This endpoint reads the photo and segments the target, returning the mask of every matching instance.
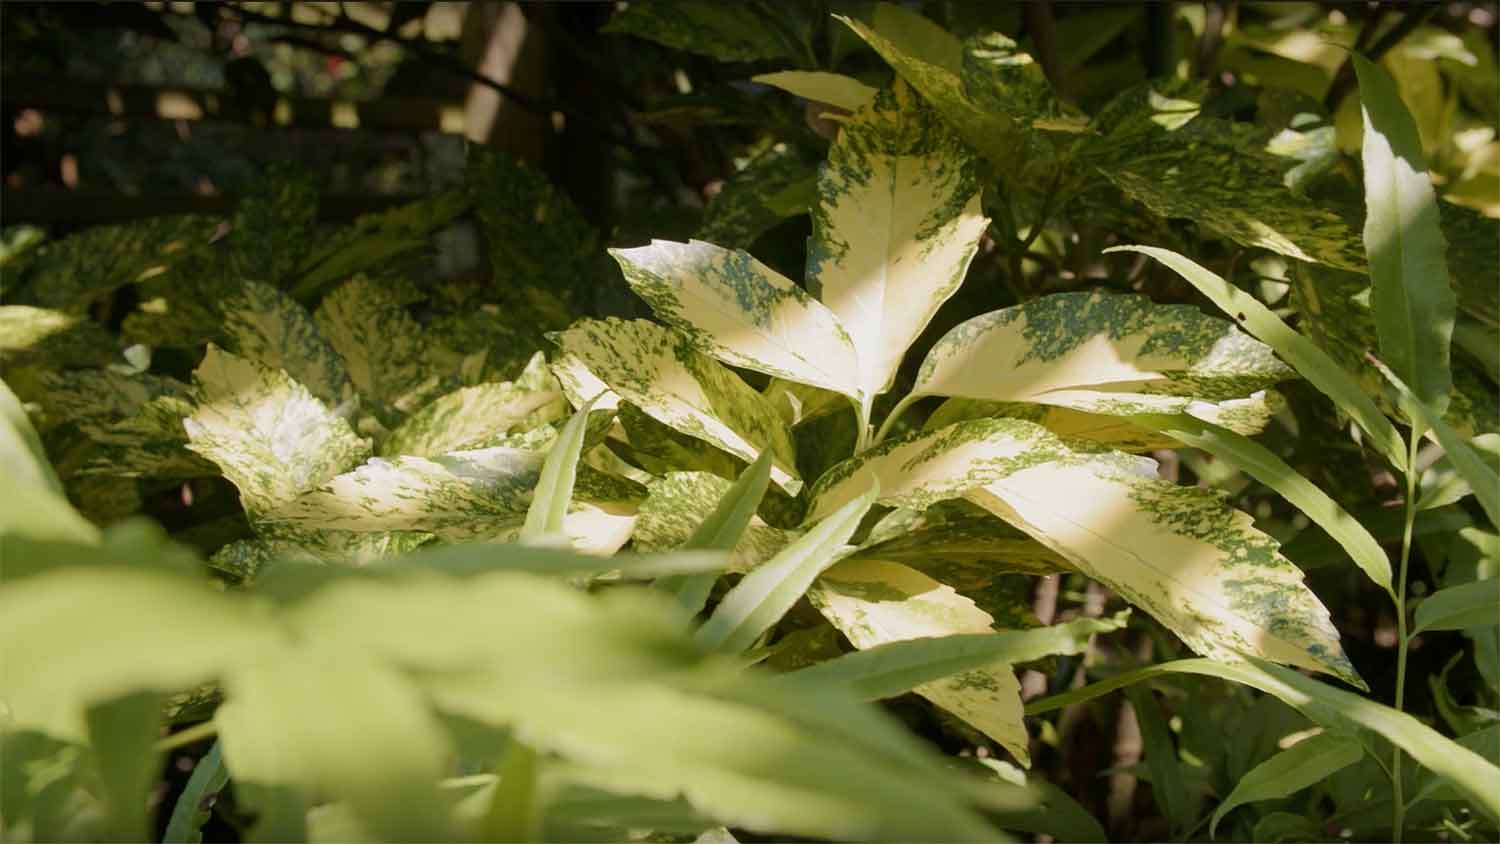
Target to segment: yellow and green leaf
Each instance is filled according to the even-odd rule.
[[[361,277],[341,285],[324,298],[316,313],[316,320],[324,335],[345,361],[350,379],[362,397],[380,402],[393,403],[424,382],[432,373],[421,328],[396,299],[374,281]]]
[[[268,284],[254,281],[245,281],[220,303],[218,309],[222,316],[222,331],[226,349],[242,358],[255,361],[266,367],[283,370],[320,400],[334,407],[352,396],[350,379],[339,351],[327,340],[310,314],[290,297]]]
[[[865,107],[875,98],[877,90],[849,76],[823,71],[783,71],[753,76],[752,81],[781,89],[810,101],[827,103],[847,111],[853,112]]]
[[[499,444],[499,439],[559,420],[565,415],[565,400],[554,382],[552,388],[530,388],[519,382],[487,383],[458,389],[433,401],[406,418],[381,444],[380,455],[388,457],[399,455],[432,456],[455,451],[476,449]]]

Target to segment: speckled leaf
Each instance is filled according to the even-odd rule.
[[[1177,485],[1157,478],[1152,461],[1120,455],[1085,455],[1019,471],[968,493],[968,498],[1012,523],[1072,562],[1074,566],[1150,613],[1197,652],[1219,660],[1238,661],[1246,653],[1331,674],[1360,687],[1365,686],[1343,652],[1327,609],[1303,583],[1303,573],[1278,553],[1276,541],[1255,529],[1250,516],[1227,505],[1216,493],[1197,487]]]
[[[1078,292],[1056,294],[976,317],[958,325],[933,346],[920,370],[911,396],[939,395],[1000,401],[1039,402],[1097,414],[1118,415],[1117,405],[1178,406],[1185,410],[1194,399],[1213,400],[1238,399],[1295,375],[1268,347],[1237,330],[1231,323],[1206,315],[1191,306],[1159,305],[1141,296]]]
[[[0,364],[7,368],[36,365],[54,367],[95,366],[105,364],[115,358],[117,343],[104,327],[88,319],[59,311],[22,305],[0,305]]]
[[[816,160],[799,146],[782,143],[772,143],[746,162],[743,167],[728,178],[719,192],[711,198],[704,212],[703,222],[695,235],[698,239],[732,248],[748,249],[761,235],[787,218],[807,213],[816,199]]]
[[[649,303],[659,318],[683,332],[698,349],[730,365],[839,392],[859,401],[862,394],[862,380],[852,341],[837,317],[795,284],[741,250],[731,251],[696,240],[686,244],[655,240],[647,247],[611,250],[632,289]]]
[[[628,443],[622,452],[629,462],[654,475],[663,475],[675,471],[701,471],[711,473],[727,480],[737,477],[743,462],[705,441],[680,432],[656,420],[626,401],[619,409],[620,430]]]
[[[273,159],[271,163],[249,187],[236,209],[227,241],[230,272],[234,277],[257,280],[279,286],[288,282],[313,242],[318,213],[319,193],[316,176],[305,168],[282,159]]]
[[[162,395],[145,402],[135,413],[95,432],[94,439],[99,445],[97,453],[79,470],[79,474],[131,477],[189,478],[218,474],[214,463],[188,449],[188,437],[182,421],[196,410],[192,400],[174,395]]]
[[[342,285],[325,297],[314,316],[323,334],[344,359],[351,380],[361,396],[392,404],[432,375],[426,362],[426,347],[420,326],[410,317],[397,299],[372,280],[357,278]]]
[[[790,427],[795,427],[825,415],[849,408],[848,402],[838,393],[799,383],[773,378],[762,392]]]
[[[319,330],[311,315],[291,298],[270,285],[254,281],[244,281],[234,293],[222,300],[218,308],[222,315],[225,348],[236,355],[273,369],[281,369],[328,406],[336,406],[353,395],[350,380],[339,354]]]
[[[197,408],[184,422],[191,450],[215,462],[239,490],[245,509],[253,514],[265,513],[324,483],[370,454],[370,445],[304,387],[290,379],[284,372],[271,370],[210,346],[195,375]]]
[[[446,225],[469,207],[467,192],[455,190],[441,193],[384,211],[361,216],[314,247],[302,260],[298,268],[294,295],[304,299],[314,296],[324,288],[360,272],[379,270],[394,258],[426,248],[432,233]]]
[[[634,547],[641,551],[665,551],[682,547],[713,512],[717,504],[734,485],[731,481],[704,472],[673,472],[650,484],[646,499],[641,505],[633,539]],[[795,537],[795,533],[772,528],[758,517],[753,517],[733,549],[729,562],[729,571],[746,572],[773,556]]]
[[[1445,411],[1453,385],[1449,367],[1451,342],[1457,304],[1450,285],[1437,199],[1424,160],[1421,136],[1390,75],[1355,52],[1350,57],[1358,76],[1364,124],[1362,154],[1366,210],[1364,238],[1372,284],[1371,301],[1384,362],[1407,383],[1422,402],[1440,413]]]
[[[845,123],[819,175],[820,203],[813,213],[813,235],[808,249],[808,284],[848,330],[858,357],[861,388],[867,403],[889,387],[908,347],[962,282],[987,221],[980,211],[979,186],[973,157],[959,140],[908,87],[898,83]]]
[[[986,588],[1001,574],[1013,572],[1042,575],[1070,569],[1071,565],[1054,551],[990,513],[965,500],[941,501],[921,511],[902,508],[893,511],[876,524],[853,556],[901,563],[915,568],[947,585],[963,591]]]
[[[872,102],[878,90],[851,77],[840,74],[821,71],[783,71],[753,76],[752,81],[781,89],[808,100],[830,104],[847,111],[857,111]]]
[[[900,564],[871,559],[842,562],[825,572],[809,592],[810,601],[861,650],[916,638],[992,632],[993,619],[956,591],[918,572]],[[916,686],[913,691],[986,733],[1024,764],[1029,764],[1028,735],[1022,720],[1020,685],[1009,663],[997,662]]]
[[[173,378],[145,373],[127,375],[108,369],[89,369],[45,373],[41,382],[46,391],[41,400],[50,422],[65,422],[75,425],[86,434],[97,438],[102,432],[127,418],[140,412],[146,403],[160,396],[170,396],[187,399],[189,386]]]
[[[954,398],[943,403],[928,418],[922,428],[933,430],[959,421],[990,417],[1010,417],[1034,422],[1065,438],[1085,440],[1125,452],[1140,453],[1158,449],[1178,447],[1178,443],[1166,435],[1130,422],[1126,417],[1089,412],[1052,405],[989,401]],[[1194,417],[1245,435],[1260,433],[1285,403],[1280,393],[1263,389],[1243,398],[1211,402],[1192,400],[1185,405],[1185,412]],[[1104,392],[1095,397],[1081,396],[1078,404],[1085,406],[1099,405],[1112,410],[1128,410],[1128,404]],[[1173,406],[1177,404],[1171,397],[1149,397],[1139,403]]]
[[[674,48],[712,57],[722,61],[735,62],[795,58],[800,55],[800,50],[781,29],[770,24],[768,19],[750,7],[707,0],[636,0],[612,16],[603,31],[637,36]]]
[[[404,420],[381,444],[380,455],[389,457],[399,455],[433,456],[453,451],[468,450],[499,444],[497,440],[507,435],[527,431],[562,418],[566,413],[565,400],[554,382],[552,389],[527,387],[518,382],[481,384],[456,390],[428,404]]]
[[[568,401],[573,407],[579,407],[591,399],[595,402],[594,407],[599,410],[612,410],[620,407],[620,398],[607,385],[589,370],[582,360],[575,356],[564,354],[559,356],[551,363],[551,369]]]
[[[748,462],[766,448],[773,454],[773,480],[789,493],[796,493],[803,484],[795,473],[795,458],[788,429],[762,396],[721,365],[691,348],[685,337],[643,320],[583,320],[555,337],[563,355],[572,355],[617,393],[666,426],[703,440]]]

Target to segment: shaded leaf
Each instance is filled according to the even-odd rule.
[[[394,296],[375,281],[361,277],[341,285],[324,298],[315,315],[319,328],[347,365],[349,378],[361,396],[387,403],[393,403],[426,380],[432,373],[426,357],[427,347],[420,327]]]
[[[1491,578],[1441,589],[1423,600],[1417,607],[1412,635],[1428,630],[1454,630],[1500,624],[1500,578]]]
[[[851,77],[840,74],[820,71],[783,71],[753,76],[752,81],[781,89],[810,101],[827,103],[849,112],[858,111],[874,100],[878,90]]]
[[[222,329],[226,350],[271,369],[281,369],[325,404],[335,407],[351,395],[350,380],[340,355],[319,330],[319,326],[305,309],[289,297],[270,285],[254,281],[245,281],[232,293],[216,304],[223,321]]]
[[[358,273],[378,270],[397,257],[420,250],[427,246],[430,236],[468,209],[471,200],[465,192],[454,190],[440,193],[384,211],[363,215],[311,248],[301,260],[297,270],[293,295],[302,300],[310,299],[327,287]]]
[[[1262,762],[1243,776],[1233,790],[1215,810],[1210,827],[1212,835],[1219,821],[1234,808],[1248,803],[1282,798],[1320,782],[1340,770],[1360,760],[1365,751],[1357,740],[1343,735],[1323,733],[1302,740]]]
[[[751,8],[718,3],[711,0],[637,0],[612,16],[603,31],[637,36],[666,46],[731,62],[797,58],[802,50],[763,16]]]
[[[772,143],[758,153],[727,179],[719,193],[712,197],[704,211],[703,221],[695,235],[697,239],[733,248],[747,249],[763,234],[787,218],[807,213],[816,199],[816,163],[802,148],[784,143]]]
[[[697,526],[681,548],[698,549],[731,551],[740,545],[766,492],[770,477],[770,453],[764,451],[720,497],[713,510]],[[654,585],[674,595],[679,605],[692,615],[702,612],[719,572],[664,578]],[[676,519],[691,515],[687,511],[696,508],[678,499],[674,500],[659,487],[652,487],[648,502],[654,500],[667,505],[663,509]]]

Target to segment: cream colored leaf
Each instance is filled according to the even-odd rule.
[[[529,430],[566,417],[565,399],[559,389],[528,389],[515,382],[482,384],[458,389],[428,404],[403,421],[381,445],[380,454],[389,457],[399,455],[432,456],[459,450],[471,450],[496,444],[507,435]]]
[[[576,357],[584,367],[621,396],[664,425],[711,444],[747,462],[755,459],[762,450],[770,449],[773,456],[772,481],[792,495],[803,486],[795,471],[795,455],[788,429],[766,400],[728,369],[693,349],[688,340],[675,332],[644,320],[583,320],[554,336],[564,356]]]
[[[1190,404],[1242,398],[1295,375],[1267,346],[1237,330],[1231,323],[1205,315],[1193,307],[1158,305],[1141,296],[1078,292],[1056,294],[976,317],[955,327],[931,349],[919,372],[912,396],[938,395],[1002,401],[1043,403],[1094,414],[1125,415],[1137,407],[1171,406],[1184,413]]]
[[[242,502],[252,514],[263,513],[318,486],[370,454],[370,442],[357,436],[347,423],[283,371],[272,370],[210,346],[195,374],[197,408],[183,423],[188,435],[188,448],[216,463],[240,492]]]
[[[866,401],[888,389],[907,349],[961,283],[988,220],[981,213],[975,161],[966,147],[908,87],[898,83],[845,123],[819,176],[820,203],[813,211],[813,232],[808,260],[808,284],[846,327],[857,351]]]
[[[859,649],[916,638],[992,632],[993,618],[954,590],[911,568],[891,562],[864,559],[840,562],[823,574],[808,593],[809,600]],[[1029,766],[1028,735],[1024,725],[1019,683],[1010,665],[997,663],[918,686],[913,691],[984,732]]]
[[[551,369],[569,402],[574,408],[581,407],[590,400],[594,400],[593,409],[598,410],[616,410],[620,404],[620,396],[615,393],[586,366],[578,357],[564,354],[558,357],[551,365]]]
[[[1008,417],[1034,422],[1067,439],[1087,440],[1120,451],[1140,453],[1158,449],[1180,447],[1179,443],[1164,434],[1132,423],[1122,416],[1094,413],[1053,405],[952,398],[940,405],[924,423],[923,430],[935,430],[959,421],[991,417]],[[1203,420],[1245,435],[1259,434],[1285,403],[1276,391],[1262,390],[1242,399],[1231,399],[1217,402],[1187,401],[1184,412]],[[1112,410],[1123,411],[1129,407],[1125,399],[1096,393],[1083,399],[1080,404],[1100,404]],[[1181,404],[1177,398],[1154,396],[1140,403]]]
[[[728,364],[845,394],[859,402],[862,392],[853,342],[837,317],[798,286],[741,250],[728,250],[697,240],[685,244],[654,239],[649,246],[611,250],[632,289],[651,305],[657,316],[689,337],[696,348]]]
[[[851,77],[835,73],[816,71],[782,71],[753,76],[751,81],[779,88],[807,100],[831,104],[847,111],[857,111],[870,103],[876,96],[878,90]]]

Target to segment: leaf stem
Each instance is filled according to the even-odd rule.
[[[896,421],[919,397],[912,395],[907,395],[898,402],[887,415],[876,433],[873,441],[867,445],[876,445],[883,441]],[[858,450],[863,451],[864,446]]]
[[[1398,629],[1397,671],[1394,707],[1397,711],[1404,711],[1404,695],[1409,642],[1407,620],[1407,583],[1416,509],[1417,461],[1417,450],[1421,440],[1420,423],[1413,422],[1410,434],[1406,475],[1406,495],[1402,545],[1397,583],[1396,605]],[[1391,775],[1393,787],[1393,819],[1392,840],[1397,844],[1402,844],[1405,810],[1402,777],[1402,750],[1397,746],[1394,751]]]

